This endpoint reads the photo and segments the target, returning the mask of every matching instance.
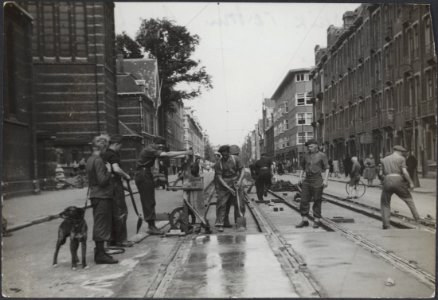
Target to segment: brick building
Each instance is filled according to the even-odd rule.
[[[262,110],[262,141],[261,152],[266,154],[270,157],[274,157],[274,148],[273,125],[273,111],[275,106],[275,102],[269,98],[265,98],[263,103]]]
[[[182,100],[177,102],[171,102],[175,110],[173,113],[167,112],[165,116],[166,116],[166,125],[164,129],[163,127],[163,132],[162,136],[164,136],[168,145],[170,150],[172,151],[185,150],[184,135],[184,106]]]
[[[87,2],[83,1],[61,2],[17,1],[35,18],[31,45],[33,57],[34,81],[34,94],[36,113],[36,124],[38,144],[39,178],[54,176],[54,166],[58,163],[67,168],[72,163],[88,156],[90,152],[89,143],[93,136],[103,133],[113,134],[118,132],[118,126],[116,100],[116,87],[114,17],[114,4],[110,2]],[[53,145],[56,149],[57,158],[53,160]]]
[[[309,79],[310,68],[303,68],[289,71],[271,98],[275,103],[273,112],[274,132],[274,153],[275,159],[281,161],[290,160],[294,163],[297,163],[305,149],[304,144],[307,140],[313,138],[313,129],[311,125],[313,117],[311,99],[312,83]]]
[[[31,44],[32,40],[32,26],[33,18],[27,11],[15,2],[4,2],[4,21],[3,34],[4,38],[3,93],[3,123],[2,156],[2,196],[7,197],[21,193],[38,192],[39,186],[37,181],[38,173],[35,127],[35,116],[32,81],[33,77],[32,50]]]
[[[205,154],[204,147],[204,136],[202,128],[197,119],[193,114],[191,108],[187,107],[184,110],[184,139],[185,149],[193,149],[194,153],[199,153],[203,159]]]
[[[363,4],[353,12],[346,12],[343,17],[344,24],[340,29],[330,25],[327,31],[327,48],[315,47],[316,68],[312,71],[315,106],[315,124],[317,138],[324,144],[330,158],[340,159],[347,154],[363,157],[371,153],[377,158],[390,152],[394,144],[400,144],[413,151],[419,162],[419,168],[425,175],[436,167],[436,57],[431,18],[430,7],[426,5],[388,4]]]
[[[119,126],[119,132],[125,137],[121,151],[121,158],[123,162],[123,168],[133,173],[135,169],[135,164],[141,150],[147,145],[151,144],[156,135],[157,125],[156,111],[159,104],[158,93],[158,69],[156,59],[123,59],[120,55],[117,59],[117,103]]]

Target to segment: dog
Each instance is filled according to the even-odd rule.
[[[87,234],[88,228],[86,222],[84,218],[85,212],[85,208],[79,208],[74,206],[70,206],[60,213],[60,217],[65,220],[60,224],[58,231],[58,237],[55,251],[53,260],[53,264],[56,268],[57,264],[57,259],[60,247],[66,242],[66,238],[70,236],[70,249],[72,261],[72,269],[76,270],[79,259],[77,253],[78,247],[81,242],[82,264],[82,268],[87,268],[86,261],[86,250]]]

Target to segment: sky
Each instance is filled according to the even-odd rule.
[[[191,106],[213,145],[232,144],[242,145],[247,135],[254,129],[257,122],[262,116],[262,103],[264,98],[270,98],[274,93],[285,76],[289,69],[306,68],[314,66],[314,49],[317,44],[324,48],[327,43],[327,28],[331,25],[342,26],[342,16],[346,11],[356,9],[360,4],[354,3],[234,3],[200,2],[196,3],[152,2],[145,3],[115,2],[115,25],[116,33],[125,32],[134,39],[143,19],[156,18],[166,18],[186,27],[190,33],[199,35],[200,43],[192,57],[198,59],[212,77],[213,89],[204,92],[201,96],[185,102],[185,106]]]

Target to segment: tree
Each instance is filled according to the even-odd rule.
[[[205,160],[211,161],[213,162],[215,161],[214,156],[214,152],[213,148],[210,143],[208,139],[205,140],[204,152],[204,156]]]
[[[212,88],[211,77],[206,71],[204,66],[200,66],[200,61],[192,60],[191,56],[199,43],[199,35],[190,35],[185,26],[174,25],[174,22],[166,19],[144,19],[141,24],[139,32],[137,33],[136,40],[147,52],[157,59],[159,75],[161,80],[161,108],[163,112],[168,112],[173,113],[174,109],[172,103],[197,97],[201,94],[201,88],[209,89]],[[176,86],[181,83],[185,83],[186,89],[177,89]]]
[[[116,45],[117,53],[119,53],[123,54],[123,58],[143,58],[144,55],[142,54],[141,47],[138,43],[129,37],[126,33],[127,32],[122,32],[122,34],[118,34],[116,37]]]

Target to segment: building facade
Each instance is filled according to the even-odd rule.
[[[32,86],[33,76],[32,49],[31,45],[32,39],[32,27],[33,17],[23,8],[15,2],[4,2],[4,23],[3,32],[4,36],[3,95],[3,129],[2,152],[2,191],[4,198],[22,193],[39,192],[37,154],[35,127],[35,110]]]
[[[314,137],[312,125],[313,115],[312,100],[312,81],[309,80],[310,69],[306,68],[302,68],[289,71],[271,98],[275,103],[273,111],[274,151],[275,160],[284,161],[288,160],[297,165],[305,149],[304,145],[306,141]]]
[[[428,5],[390,4],[363,4],[353,12],[346,12],[343,17],[343,25],[340,29],[332,26],[327,29],[327,48],[315,48],[316,67],[312,73],[315,96],[315,129],[318,140],[323,143],[329,156],[334,159],[342,159],[346,154],[364,157],[371,153],[378,158],[391,152],[393,145],[400,144],[412,151],[419,161],[419,168],[425,175],[436,168],[436,58],[430,9]]]
[[[199,123],[198,119],[194,115],[192,109],[187,106],[184,110],[184,139],[185,149],[193,149],[193,153],[198,153],[203,159],[205,154],[204,147],[204,136],[202,128]]]
[[[33,57],[35,110],[38,147],[39,178],[54,177],[56,164],[66,167],[88,156],[91,151],[89,143],[94,136],[103,133],[113,134],[118,132],[116,97],[115,40],[114,27],[114,3],[105,1],[97,2],[76,1],[66,2],[17,1],[20,5],[30,13],[34,20],[31,48]],[[53,144],[56,151],[56,159],[52,158]]]

